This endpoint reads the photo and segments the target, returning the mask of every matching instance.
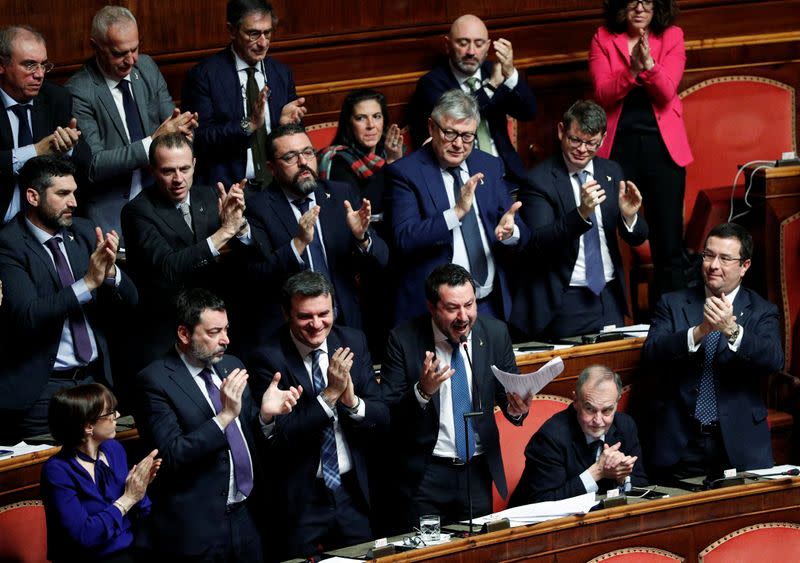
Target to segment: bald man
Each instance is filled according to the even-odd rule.
[[[512,43],[504,38],[490,39],[485,23],[475,16],[467,14],[459,17],[452,24],[448,35],[443,38],[448,58],[442,60],[428,73],[419,79],[410,107],[410,124],[414,148],[420,147],[429,135],[427,121],[433,107],[440,96],[447,90],[459,88],[475,97],[480,107],[481,120],[476,141],[476,148],[500,158],[504,163],[507,177],[512,185],[519,186],[525,182],[526,170],[509,137],[506,115],[522,121],[534,119],[536,102],[526,80],[514,66]],[[493,61],[488,60],[491,51]]]

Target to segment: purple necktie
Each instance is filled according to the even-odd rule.
[[[594,294],[599,296],[605,285],[605,279],[602,258],[597,214],[593,211],[589,218],[592,224],[590,229],[584,233],[584,249],[585,271],[587,286]],[[588,174],[585,170],[575,174],[581,187],[588,181]]]
[[[70,330],[72,335],[75,355],[78,360],[84,364],[88,364],[92,356],[92,348],[88,328],[82,310],[71,313],[68,318]],[[50,251],[54,260],[59,278],[63,287],[70,287],[75,281],[74,277],[67,262],[67,260],[59,246],[59,242],[62,240],[60,236],[56,236],[51,238],[44,243]]]
[[[226,426],[225,431],[234,466],[234,474],[238,490],[245,496],[249,496],[253,487],[253,472],[245,440],[235,420]],[[211,368],[204,368],[199,374],[205,383],[208,394],[217,415],[222,409],[219,390],[213,381]]]

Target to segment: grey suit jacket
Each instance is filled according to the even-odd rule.
[[[123,123],[125,115],[120,115],[103,75],[93,57],[65,84],[73,95],[73,115],[77,118],[81,139],[76,151],[75,158],[82,172],[89,182],[91,188],[84,201],[90,217],[101,223],[101,227],[107,228],[91,209],[113,199],[116,215],[113,225],[119,232],[119,211],[128,199],[132,171],[148,166],[148,156],[142,142],[130,143]],[[142,53],[130,75],[133,94],[141,116],[145,134],[151,134],[173,112],[174,104],[167,88],[166,82],[152,59]]]

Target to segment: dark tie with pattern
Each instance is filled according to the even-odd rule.
[[[234,476],[238,490],[245,496],[249,496],[253,487],[253,472],[245,440],[235,420],[229,423],[225,429],[225,434],[234,465]],[[214,383],[211,369],[205,367],[199,374],[205,384],[210,399],[216,414],[222,410],[222,406],[218,387]]]
[[[30,104],[17,104],[9,107],[19,120],[18,128],[18,132],[17,147],[23,147],[33,144],[33,140],[28,115],[29,109],[31,108]]]
[[[477,128],[476,134],[477,142],[477,148],[487,153],[491,154],[491,137],[488,123],[482,114],[481,120]],[[476,77],[472,77],[466,80],[466,84],[475,98],[477,98],[477,95],[481,88],[481,80]]]
[[[82,310],[71,313],[68,318],[70,330],[73,340],[73,345],[76,358],[84,364],[88,364],[91,359],[92,353],[92,348],[88,329]],[[45,242],[54,259],[59,279],[63,287],[70,287],[75,281],[66,258],[60,248],[58,243],[62,240],[60,236],[55,236]]]
[[[250,138],[250,147],[252,150],[252,155],[254,167],[254,178],[259,184],[261,189],[271,181],[272,175],[267,163],[266,156],[266,148],[267,132],[263,125],[254,131]],[[255,77],[256,67],[248,67],[246,70],[247,77],[246,88],[246,100],[248,111],[247,116],[252,115],[259,96],[260,91]]]
[[[131,145],[147,136],[144,132],[141,117],[137,106],[131,93],[129,81],[125,80],[121,80],[116,87],[121,91],[123,99],[123,107],[130,140]]]
[[[593,211],[589,218],[592,224],[590,229],[583,234],[584,240],[584,249],[585,271],[587,286],[594,294],[599,296],[605,285],[605,279],[601,252],[597,214]],[[581,187],[588,181],[588,174],[585,170],[575,174]]]
[[[302,257],[307,264],[309,262],[307,253],[310,248],[311,260],[313,264],[312,270],[324,274],[331,281],[331,277],[327,265],[319,230],[319,225],[315,225],[315,230],[312,242],[308,246]],[[301,215],[306,213],[309,209],[311,201],[310,198],[292,200],[293,205],[299,209]]]
[[[714,361],[716,356],[716,352],[720,339],[721,331],[712,331],[705,338],[703,344],[703,357],[701,378],[695,412],[695,416],[701,424],[708,424],[718,420],[716,395],[715,394],[715,378]]]
[[[190,204],[186,201],[184,201],[180,203],[179,202],[178,207],[184,221],[187,225],[189,229],[193,232],[193,228],[192,221]]]
[[[474,453],[475,447],[474,429],[471,420],[467,424],[467,443],[465,443],[464,424],[464,413],[472,411],[472,403],[465,365],[462,357],[460,344],[447,340],[452,348],[450,367],[455,371],[450,379],[451,383],[451,393],[454,428],[454,437],[457,454],[462,461],[469,461]]]
[[[323,430],[321,442],[321,462],[323,479],[327,488],[334,490],[338,488],[341,484],[341,478],[339,470],[337,451],[333,421],[330,421]],[[325,389],[325,384],[319,363],[319,357],[322,352],[319,348],[311,352],[312,368],[312,382],[314,387],[314,391],[317,395]]]
[[[474,280],[478,286],[485,286],[488,278],[488,264],[480,233],[480,229],[475,208],[474,200],[470,211],[461,218],[461,231],[466,249],[471,273]],[[457,204],[460,196],[462,182],[459,167],[450,167],[447,169],[453,179],[454,199]]]

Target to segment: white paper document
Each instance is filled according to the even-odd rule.
[[[10,450],[14,453],[7,455],[0,455],[0,459],[6,459],[10,457],[15,457],[35,452],[49,449],[53,447],[52,445],[43,444],[37,445],[29,445],[23,441],[13,446],[4,446],[0,445],[0,450]]]
[[[513,508],[475,519],[474,524],[479,525],[501,518],[508,518],[511,528],[577,514],[586,514],[598,503],[595,493],[587,493],[583,495],[557,501],[551,501],[531,504]]]
[[[759,475],[766,479],[781,479],[793,476],[782,474],[791,470],[798,469],[798,466],[792,465],[779,465],[771,468],[755,470],[748,470],[747,473]]]
[[[636,325],[615,327],[611,328],[605,328],[600,332],[607,333],[625,333],[634,335],[639,336],[646,336],[649,330],[650,326],[649,324],[638,324]]]
[[[548,383],[558,375],[563,372],[564,368],[563,360],[559,357],[555,357],[535,372],[523,374],[505,372],[493,365],[491,367],[493,373],[503,386],[508,393],[515,393],[524,398],[531,394],[536,394]]]

